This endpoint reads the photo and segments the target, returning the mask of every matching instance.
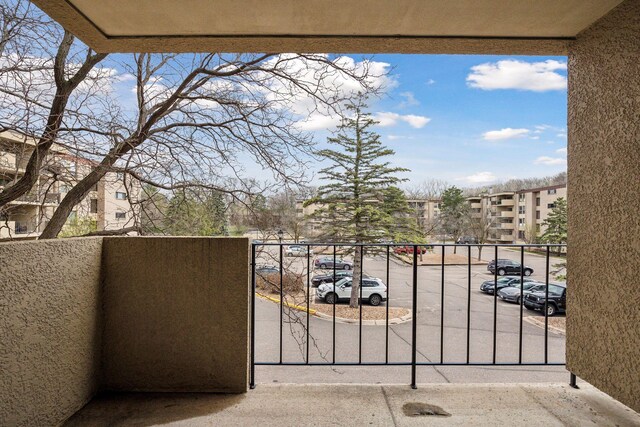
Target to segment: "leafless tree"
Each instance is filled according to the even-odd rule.
[[[490,212],[487,210],[479,213],[474,213],[470,210],[469,227],[469,234],[476,239],[478,246],[478,261],[481,260],[482,249],[489,239],[491,229],[493,224],[491,219]]]
[[[432,200],[439,199],[444,191],[447,189],[449,185],[446,181],[438,179],[428,179],[418,183],[407,187],[405,191],[408,199],[419,199]]]
[[[95,167],[66,194],[39,238],[51,238],[57,236],[74,207],[86,197],[91,188],[110,171],[124,172],[128,178],[168,193],[190,186],[198,186],[222,192],[235,199],[251,190],[245,187],[247,171],[259,171],[273,181],[297,183],[305,180],[305,159],[313,144],[312,136],[306,129],[304,119],[316,115],[339,115],[343,103],[356,92],[377,92],[385,70],[371,69],[371,61],[355,62],[349,58],[299,54],[146,54],[121,56],[109,60],[109,66],[97,66],[106,56],[93,53],[54,23],[43,20],[35,26],[43,45],[33,52],[19,52],[19,66],[3,74],[0,89],[11,96],[3,97],[1,127],[37,136],[38,142],[24,174],[17,181],[0,192],[0,207],[28,192],[35,183],[54,142],[74,154],[95,161]],[[108,89],[124,80],[133,86],[131,100]],[[16,49],[6,47],[2,62],[16,55]],[[15,31],[7,26],[7,34]]]
[[[29,3],[21,0],[5,1],[0,4],[0,94],[0,131],[15,131],[21,134],[33,136],[36,140],[35,148],[31,154],[24,172],[15,182],[0,191],[0,208],[28,193],[38,180],[48,158],[48,154],[53,144],[61,137],[61,128],[67,123],[75,123],[83,120],[90,115],[95,116],[98,110],[92,103],[95,95],[103,90],[100,82],[109,71],[98,65],[107,55],[94,53]]]

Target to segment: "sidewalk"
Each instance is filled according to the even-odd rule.
[[[419,386],[418,390],[412,390],[407,386],[353,385],[280,385],[262,384],[242,395],[133,393],[109,395],[96,398],[67,422],[66,426],[148,426],[159,425],[182,426],[334,426],[338,425],[407,426],[441,425],[452,426],[517,426],[521,425],[570,426],[627,426],[640,425],[640,416],[589,385],[580,382],[581,389],[575,390],[564,384],[431,384]],[[421,412],[441,412],[448,415],[412,415]],[[428,409],[420,409],[424,403]]]

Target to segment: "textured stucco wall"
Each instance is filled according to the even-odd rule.
[[[41,426],[58,425],[86,403],[98,389],[100,357],[100,293],[101,237],[47,241],[0,243],[0,426]]]
[[[640,276],[638,270],[640,263],[640,0],[627,0],[593,26],[582,33],[569,50],[569,141],[568,164],[570,205],[569,210],[568,298],[567,335],[567,367],[574,373],[635,410],[640,412]]]
[[[103,254],[105,328],[103,337],[104,353],[104,387],[113,390],[164,391],[196,391],[245,392],[247,386],[249,275],[249,243],[247,238],[186,238],[116,237],[105,238]]]

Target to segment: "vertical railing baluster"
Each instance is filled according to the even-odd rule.
[[[390,247],[391,246],[387,245],[386,250],[386,275],[387,297],[386,303],[385,332],[385,363],[389,363],[389,300],[390,296],[389,292],[390,284]]]
[[[468,249],[468,278],[467,313],[467,344],[466,359],[466,363],[469,364],[470,362],[470,316],[471,310],[470,312],[471,290],[471,247],[469,244]]]
[[[309,244],[307,246],[307,284],[306,307],[306,360],[307,365],[309,362],[309,339],[310,333],[309,329],[310,305],[310,255],[311,248]]]
[[[520,313],[519,336],[519,364],[522,364],[523,340],[523,318],[524,296],[524,271],[525,267],[524,260],[524,246],[521,246],[520,261],[521,269],[520,276]]]
[[[412,346],[411,369],[411,386],[413,390],[417,388],[416,382],[417,344],[417,270],[417,248],[414,244],[413,263],[413,275],[412,279],[413,283],[412,308]]]
[[[444,363],[443,357],[444,355],[444,320],[445,300],[444,296],[445,290],[445,245],[442,246],[441,269],[441,300],[440,333],[440,364]]]
[[[251,243],[251,317],[251,339],[250,362],[250,389],[255,389],[255,324],[256,326],[255,317],[255,305],[256,283],[256,248],[255,244]]]
[[[548,363],[548,309],[549,287],[550,263],[550,248],[548,245],[546,248],[546,262],[545,299],[544,311],[545,313],[545,341],[544,345],[545,353],[545,364]]]
[[[333,364],[337,363],[336,362],[336,306],[337,294],[336,281],[337,283],[336,276],[336,246],[334,243],[333,248],[333,280],[332,284],[333,288],[334,296],[332,308],[333,312],[332,327],[332,356]]]
[[[493,329],[493,363],[495,366],[496,362],[497,336],[497,294],[498,260],[498,245],[496,244],[494,248],[495,249],[494,254],[495,263],[494,268],[494,287],[493,291],[494,297],[494,306]]]
[[[279,361],[281,365],[283,362],[283,303],[284,305],[283,296],[283,246],[280,241],[279,248],[279,254],[280,286],[280,325],[279,354]]]
[[[364,246],[359,246],[361,262],[360,263],[360,271],[359,294],[359,343],[358,347],[359,351],[358,363],[361,364],[362,362],[362,311],[363,297],[362,299],[363,291],[363,276],[362,278],[363,273],[364,255]]]

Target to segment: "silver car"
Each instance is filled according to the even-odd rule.
[[[520,304],[521,300],[521,290],[519,284],[516,285],[499,289],[498,293],[498,297],[503,300],[508,302],[512,302]],[[544,291],[546,286],[544,283],[536,282],[524,282],[524,295],[526,295],[533,292]]]

